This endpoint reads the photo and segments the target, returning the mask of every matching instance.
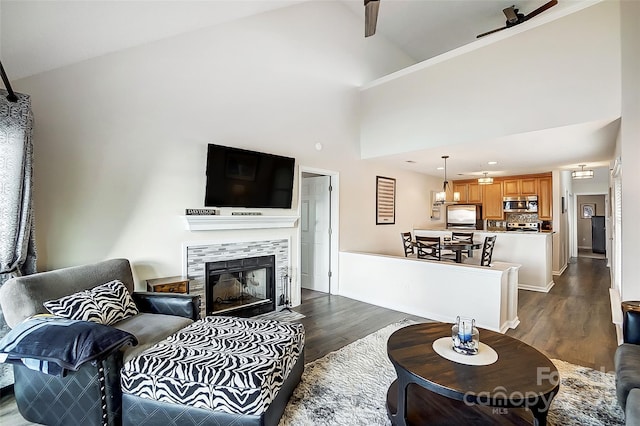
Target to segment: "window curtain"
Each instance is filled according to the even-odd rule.
[[[18,98],[17,102],[11,102],[7,100],[8,91],[0,90],[0,285],[13,276],[27,275],[36,272],[36,253],[34,236],[32,198],[32,132],[33,121],[30,96],[22,94],[16,94]],[[6,364],[0,364],[0,389],[13,383],[12,369]],[[9,331],[0,306],[0,339]]]

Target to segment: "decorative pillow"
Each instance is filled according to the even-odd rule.
[[[52,314],[65,318],[75,320],[88,321],[101,324],[103,323],[103,316],[102,312],[94,300],[89,289],[81,292],[76,293],[54,300],[47,301],[43,303],[44,307]]]
[[[44,302],[43,305],[52,314],[69,319],[87,321],[108,325],[112,325],[122,320],[135,315],[139,313],[137,307],[125,285],[120,280],[115,280],[99,286],[54,300]]]
[[[139,312],[137,307],[125,285],[120,280],[115,280],[96,287],[91,290],[93,299],[99,309],[102,313],[102,323],[108,325],[112,325],[124,319],[137,315]]]
[[[80,366],[89,361],[103,358],[113,351],[127,344],[137,345],[137,339],[130,333],[111,327],[91,322],[66,319],[54,316],[39,315],[27,319],[11,330],[0,342],[0,362],[19,364],[44,373],[59,376],[65,376],[67,370],[77,371]]]

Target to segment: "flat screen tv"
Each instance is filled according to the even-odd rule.
[[[293,158],[217,145],[209,144],[207,157],[205,207],[281,208],[290,209],[292,200],[295,160]]]

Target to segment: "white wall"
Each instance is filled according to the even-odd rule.
[[[622,292],[621,296],[622,300],[640,300],[640,270],[637,265],[640,258],[640,246],[636,243],[640,232],[640,199],[637,186],[640,181],[640,168],[637,163],[640,158],[640,57],[637,53],[640,49],[640,2],[627,0],[621,2],[621,31],[622,41],[621,45],[622,57],[622,112],[621,131],[618,149],[622,158]]]
[[[187,232],[181,218],[185,208],[203,208],[205,181],[205,157],[208,142],[296,157],[297,164],[340,172],[340,248],[386,252],[397,246],[401,250],[399,232],[428,217],[428,191],[421,189],[430,178],[411,172],[388,169],[359,159],[359,85],[413,63],[381,37],[363,39],[360,22],[352,12],[337,2],[310,2],[112,54],[14,82],[15,90],[32,95],[35,118],[35,185],[36,233],[41,271],[114,257],[130,258],[138,281],[154,277],[180,274],[182,258],[181,246],[184,241],[228,241],[235,239],[291,237],[293,246],[297,245],[296,230]],[[398,186],[397,226],[375,226],[375,175],[396,177]],[[325,146],[319,153],[314,146],[318,141]]]
[[[340,294],[357,300],[414,315],[445,322],[454,322],[457,316],[465,316],[474,318],[480,327],[503,333],[509,328],[516,328],[519,323],[517,315],[518,297],[518,265],[496,262],[491,268],[445,262],[419,260],[415,258],[408,258],[365,253],[340,252],[340,262],[343,266],[340,271],[341,284]]]
[[[432,65],[416,66],[414,71],[369,87],[362,91],[363,109],[361,134],[363,159],[439,146],[483,140],[605,119],[614,119],[620,116],[620,35],[617,29],[620,17],[618,3],[607,1],[466,53]]]
[[[340,219],[341,239],[340,250],[375,252],[383,254],[404,255],[400,233],[423,227],[430,222],[430,191],[427,189],[441,185],[441,181],[434,177],[386,168],[371,161],[360,161],[359,164],[353,163],[354,169],[347,167],[342,170],[340,179],[341,201],[340,199],[342,213]],[[375,225],[375,174],[396,179],[396,225]],[[342,181],[346,178],[347,182]]]
[[[570,235],[568,214],[570,179],[570,172],[556,170],[552,172],[553,202],[552,206],[553,224],[553,244],[552,265],[553,275],[561,275],[568,265],[569,253],[569,239]],[[565,213],[562,212],[562,197],[565,196]]]

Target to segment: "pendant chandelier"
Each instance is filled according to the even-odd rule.
[[[435,194],[435,202],[443,205],[446,201],[446,196],[447,190],[449,186],[449,182],[447,180],[446,166],[446,162],[449,157],[448,155],[444,155],[440,158],[444,159],[444,176],[443,187],[442,191]],[[460,192],[453,192],[453,201],[456,202],[460,200]]]
[[[586,165],[582,164],[584,165],[579,165],[581,168],[581,170],[572,172],[571,175],[573,179],[588,179],[593,178],[594,174],[594,170],[583,170]]]
[[[488,177],[488,172],[483,172],[484,176],[485,177],[479,178],[478,179],[478,184],[481,185],[493,184],[493,179],[492,177]]]

